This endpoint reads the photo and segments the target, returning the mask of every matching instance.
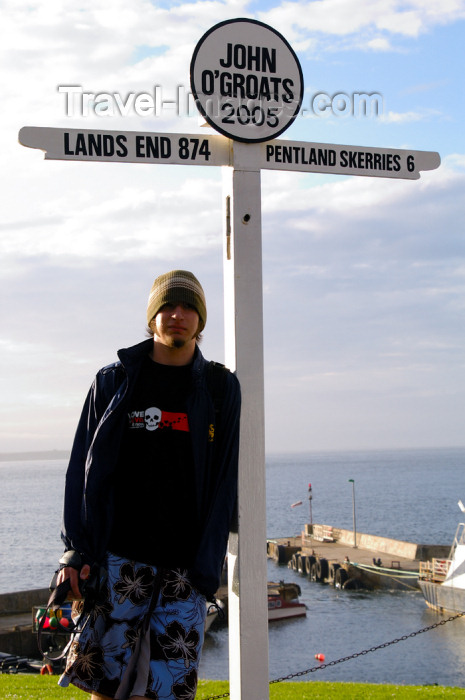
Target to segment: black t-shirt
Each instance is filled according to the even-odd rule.
[[[171,366],[161,365],[146,357],[128,404],[127,420],[114,481],[114,519],[109,548],[113,553],[143,562],[167,567],[188,567],[192,565],[198,545],[198,521],[196,509],[195,484],[192,445],[186,409],[186,399],[191,387],[191,366]]]

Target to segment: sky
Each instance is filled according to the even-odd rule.
[[[202,129],[196,107],[185,108],[191,57],[199,38],[219,21],[244,17],[258,20],[278,30],[294,49],[302,67],[305,88],[301,112],[279,139],[440,152],[441,165],[415,180],[393,179],[266,170],[261,175],[265,410],[266,449],[268,453],[310,451],[465,446],[464,304],[465,280],[464,237],[465,204],[464,79],[465,0],[334,0],[247,2],[241,0],[178,2],[79,0],[4,0],[2,4],[1,139],[2,219],[0,223],[1,385],[0,452],[70,448],[86,392],[97,370],[116,359],[116,349],[144,340],[146,302],[154,277],[172,268],[192,269],[204,286],[209,314],[201,351],[210,359],[224,361],[221,168],[45,161],[42,152],[18,144],[18,129],[27,126],[198,134]],[[66,86],[79,86],[83,93],[119,95],[128,108],[102,109],[102,98],[67,104]],[[139,115],[127,100],[128,95],[156,94],[159,110]],[[358,94],[376,95],[378,110],[366,115],[356,106]],[[326,95],[327,110],[318,110],[317,95]]]

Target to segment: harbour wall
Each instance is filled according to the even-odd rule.
[[[24,613],[28,613],[32,616],[32,607],[41,603],[46,603],[50,595],[49,589],[44,589],[38,589],[22,591],[10,593],[0,594],[0,616],[9,615],[14,615]]]
[[[356,544],[358,548],[369,550],[377,553],[400,557],[411,560],[426,560],[435,557],[443,557],[448,555],[451,546],[445,545],[420,544],[363,533],[356,532]],[[310,548],[313,539],[324,542],[336,542],[350,546],[354,546],[354,531],[320,524],[306,524],[305,529],[302,533],[302,548]]]
[[[0,651],[11,654],[35,658],[39,656],[36,636],[32,630],[33,606],[47,602],[50,594],[49,589],[36,589],[4,594],[0,594]]]

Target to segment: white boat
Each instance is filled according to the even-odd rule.
[[[300,588],[297,584],[291,583],[285,583],[282,581],[278,583],[268,582],[268,620],[271,621],[303,616],[306,616],[306,608],[305,604],[300,602],[298,597],[301,593]]]
[[[420,562],[420,573],[419,584],[428,606],[437,611],[455,613],[465,612],[465,523],[459,523],[448,559],[433,559],[427,562]],[[463,505],[460,501],[458,506],[465,512]]]

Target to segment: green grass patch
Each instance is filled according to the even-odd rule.
[[[398,698],[402,700],[421,700],[425,698],[465,698],[465,689],[441,686],[405,686],[350,683],[310,682],[284,682],[270,685],[270,700],[339,700],[344,697],[354,700]],[[88,699],[89,695],[77,689],[73,686],[65,689],[57,686],[58,676],[45,676],[25,674],[1,674],[0,679],[0,699],[5,700],[80,700]],[[228,692],[229,682],[200,680],[196,700],[206,700],[210,697]]]

